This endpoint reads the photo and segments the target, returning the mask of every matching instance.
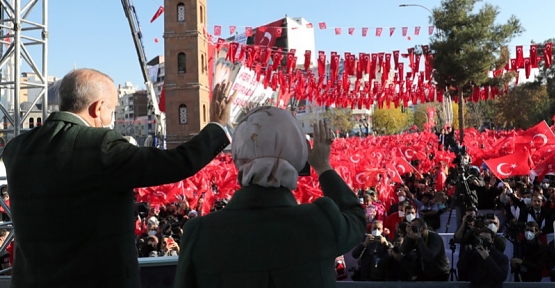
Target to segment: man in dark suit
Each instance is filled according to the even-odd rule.
[[[187,222],[184,229],[174,287],[336,287],[335,258],[349,251],[362,239],[365,229],[365,215],[357,197],[330,165],[329,158],[332,131],[321,123],[314,125],[314,148],[308,152],[305,138],[299,124],[289,112],[273,107],[264,107],[250,112],[234,131],[232,149],[233,159],[239,171],[239,178],[242,188],[236,191],[227,206],[221,210]],[[308,204],[298,205],[292,191],[297,187],[298,173],[305,165],[307,157],[310,164],[319,176],[318,180],[324,196]]]
[[[417,218],[411,221],[411,226],[407,227],[407,234],[400,249],[403,254],[407,254],[413,251],[416,251],[418,266],[417,281],[448,281],[450,266],[448,258],[446,256],[444,244],[441,236],[434,232],[429,230],[425,221],[420,218]]]
[[[10,190],[12,215],[15,232],[15,260],[11,287],[140,287],[140,282],[134,231],[134,199],[133,188],[157,185],[178,181],[193,175],[211,161],[229,142],[224,126],[228,122],[231,99],[224,98],[225,84],[215,87],[213,104],[210,111],[212,124],[208,124],[196,137],[172,150],[165,151],[153,148],[143,148],[132,145],[117,132],[109,128],[114,120],[114,110],[118,102],[118,94],[114,82],[109,76],[92,69],[74,70],[64,77],[59,87],[60,111],[51,114],[42,126],[20,135],[8,143],[3,153]]]

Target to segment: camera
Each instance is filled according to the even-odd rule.
[[[474,226],[477,228],[484,228],[485,226],[485,220],[488,219],[495,219],[493,218],[487,218],[487,216],[481,215],[477,215],[476,217],[472,216],[467,216],[466,221],[466,223],[474,222],[475,224]],[[490,213],[487,215],[491,214],[492,215],[494,214]]]
[[[481,246],[488,250],[490,250],[493,244],[493,243],[489,241],[485,241],[480,237],[478,236],[474,236],[471,240],[470,244],[475,248],[479,246]]]
[[[525,230],[526,224],[525,222],[516,222],[508,221],[506,224],[506,228],[505,235],[506,239],[512,242],[514,242],[519,239],[518,238],[519,234]]]
[[[412,225],[411,228],[412,232],[415,233],[419,233],[420,231],[420,230],[419,226],[415,225]]]

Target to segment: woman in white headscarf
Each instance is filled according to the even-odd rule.
[[[241,186],[224,209],[189,221],[185,224],[174,287],[335,287],[335,258],[351,250],[365,234],[365,214],[356,196],[329,164],[330,147],[333,141],[331,129],[323,122],[314,125],[314,143],[311,149],[298,122],[289,112],[275,107],[259,107],[248,113],[237,125],[232,140],[232,155],[237,169]],[[310,204],[298,205],[291,191],[297,187],[298,173],[304,167],[307,160],[318,175],[324,196]]]

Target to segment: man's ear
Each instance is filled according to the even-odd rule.
[[[92,103],[91,104],[88,109],[89,113],[89,114],[92,118],[96,118],[100,117],[100,112],[103,101],[101,100],[99,100]]]

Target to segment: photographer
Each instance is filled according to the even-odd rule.
[[[497,233],[499,226],[499,219],[494,214],[490,213],[483,215],[476,215],[476,209],[468,208],[466,212],[467,214],[463,216],[463,223],[456,232],[454,236],[456,242],[461,243],[461,252],[462,254],[478,235],[483,228],[488,228],[494,233],[493,240],[493,244],[498,251],[504,253],[506,246],[506,239],[501,235]]]
[[[519,245],[521,249],[517,255],[511,259],[511,267],[517,271],[520,275],[522,282],[541,282],[542,278],[542,271],[546,265],[548,254],[548,250],[547,246],[539,241],[538,236],[540,232],[538,223],[531,221],[526,223],[525,230],[525,238]]]
[[[475,166],[470,166],[472,159],[466,152],[466,147],[462,146],[457,152],[457,156],[453,162],[457,165],[456,175],[451,174],[450,177],[451,181],[454,182],[456,187],[455,192],[455,199],[457,222],[457,226],[462,225],[462,215],[466,208],[473,207],[478,207],[478,201],[477,190],[485,187],[485,182],[481,177],[479,168]]]
[[[406,254],[401,253],[400,248],[404,239],[403,237],[397,237],[393,243],[393,248],[389,248],[389,253],[381,259],[378,265],[379,269],[383,271],[384,281],[412,281],[416,280],[417,256],[415,251],[411,251],[410,253]]]
[[[383,281],[383,271],[378,266],[379,260],[388,254],[388,249],[393,246],[382,233],[384,229],[382,220],[374,220],[372,224],[372,234],[366,234],[364,240],[352,250],[352,258],[359,259],[358,274],[358,279],[352,279],[358,281]]]
[[[493,242],[494,232],[487,228],[482,228],[479,233],[476,244],[473,249],[469,249],[460,255],[457,267],[460,275],[468,275],[468,279],[473,287],[502,287],[502,284],[508,276],[509,266],[508,257],[494,247]]]
[[[415,251],[417,256],[417,281],[448,281],[450,269],[450,264],[445,252],[444,242],[441,236],[434,232],[428,230],[427,226],[424,220],[417,218],[411,221],[411,226],[407,228],[407,234],[400,249],[401,253],[405,254],[405,255]]]

